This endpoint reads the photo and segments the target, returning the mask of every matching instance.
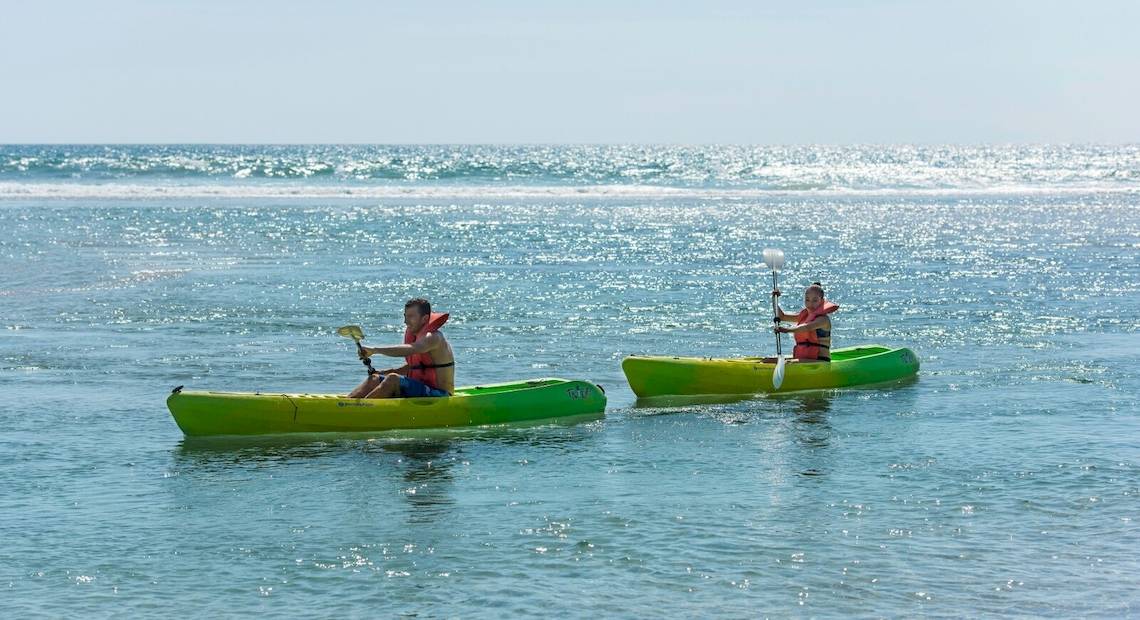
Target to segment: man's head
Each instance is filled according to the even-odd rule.
[[[816,310],[824,300],[825,295],[824,290],[819,282],[815,282],[810,286],[806,288],[804,295],[804,306],[810,310]]]
[[[407,327],[414,332],[416,332],[423,328],[430,318],[431,310],[430,302],[426,299],[422,298],[413,298],[406,302],[404,308],[404,322]]]

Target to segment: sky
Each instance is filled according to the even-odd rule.
[[[1140,2],[798,1],[471,1],[109,0],[102,2],[41,0],[5,3],[0,34],[0,143],[530,143],[821,144],[1140,143]]]

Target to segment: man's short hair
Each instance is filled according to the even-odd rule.
[[[414,298],[406,301],[404,308],[416,307],[418,311],[421,315],[429,315],[431,312],[431,306],[429,300],[422,298]]]

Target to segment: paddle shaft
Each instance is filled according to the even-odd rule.
[[[360,353],[365,355],[362,359],[362,363],[367,367],[367,371],[368,377],[378,373],[372,366],[371,360],[364,351],[364,349],[359,340],[354,340]]]
[[[773,270],[772,272],[773,286],[772,302],[773,314],[773,322],[775,326],[779,325],[780,321],[777,297],[775,291],[778,290],[777,281],[777,271]],[[780,332],[775,332],[777,357],[778,356],[782,355],[782,341]]]

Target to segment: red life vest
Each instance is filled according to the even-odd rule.
[[[435,364],[430,353],[415,353],[405,358],[409,369],[406,376],[410,379],[416,380],[436,389],[440,389],[437,384],[436,372],[437,368],[454,366],[454,362],[443,364]],[[407,328],[404,338],[404,344],[412,344],[425,334],[436,331],[448,320],[449,314],[432,312],[429,319],[422,329],[415,333]]]
[[[796,342],[793,352],[793,357],[802,360],[821,360],[830,361],[830,330],[818,328],[813,330],[792,333]],[[838,310],[839,306],[825,299],[814,313],[805,307],[796,318],[798,325],[809,323],[821,316],[830,314]],[[826,339],[826,342],[821,342],[821,339]]]

